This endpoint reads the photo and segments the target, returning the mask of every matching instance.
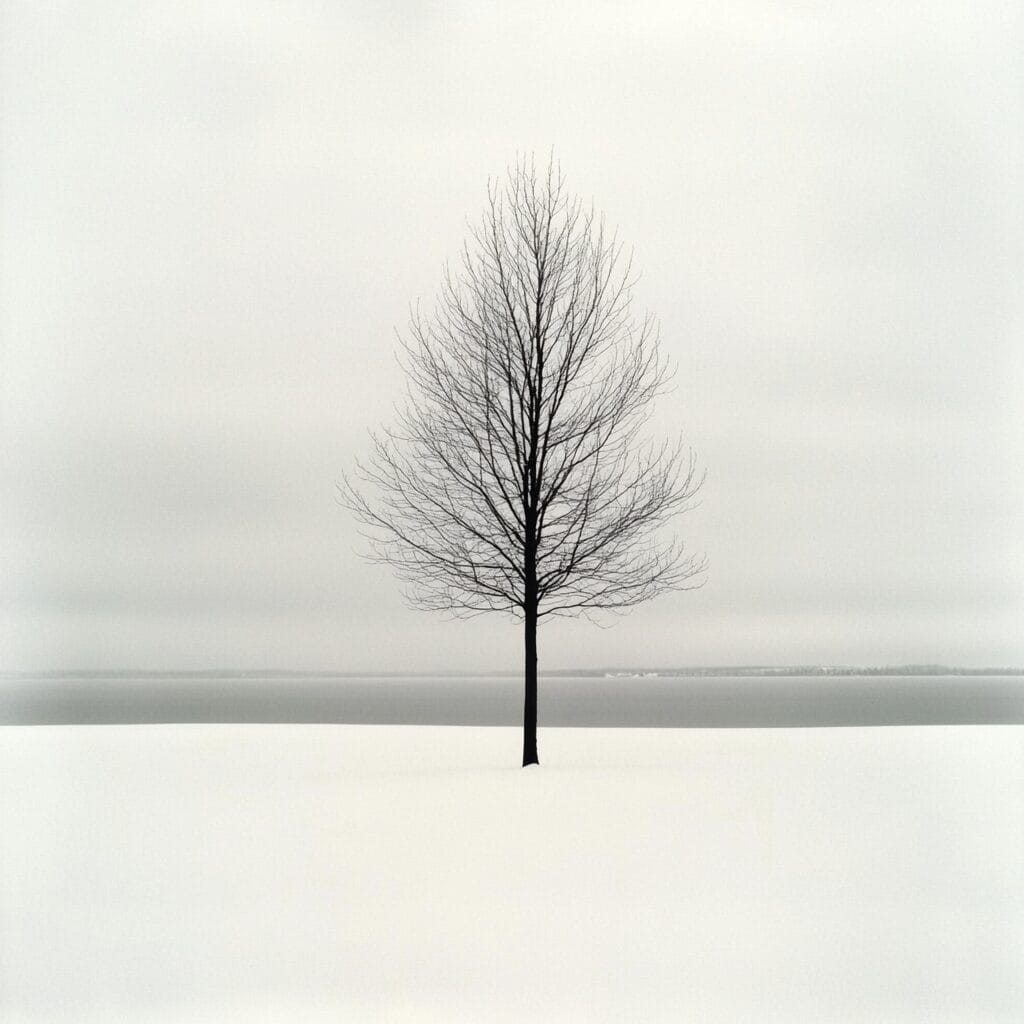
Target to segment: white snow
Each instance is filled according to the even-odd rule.
[[[1024,731],[1013,726],[774,730],[541,729],[542,768],[517,769],[520,738],[514,729],[395,726],[116,726],[0,728],[0,1018],[5,1022],[102,1022],[624,1021],[978,1022],[1024,1020]]]

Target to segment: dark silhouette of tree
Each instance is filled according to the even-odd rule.
[[[693,454],[680,443],[649,444],[639,438],[655,397],[666,389],[670,374],[659,354],[656,325],[649,315],[637,324],[630,315],[631,261],[598,217],[566,192],[561,171],[552,164],[539,175],[532,160],[520,160],[501,183],[489,183],[487,211],[464,247],[458,275],[446,270],[436,309],[429,318],[413,311],[407,337],[401,339],[409,389],[395,427],[373,435],[372,457],[340,485],[341,500],[361,522],[375,560],[390,564],[406,586],[406,597],[413,606],[465,616],[501,610],[523,620],[525,648],[524,766],[537,762],[537,626],[544,617],[627,609],[670,589],[683,589],[706,568],[703,560],[685,554],[680,540],[661,537],[661,526],[691,506],[700,485]]]

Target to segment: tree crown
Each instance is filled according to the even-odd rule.
[[[414,310],[400,357],[407,375],[407,392],[395,426],[373,434],[370,459],[340,485],[341,500],[360,520],[374,559],[392,564],[414,606],[466,615],[499,610],[543,616],[626,609],[667,590],[692,586],[705,568],[704,560],[686,555],[681,541],[661,537],[664,523],[691,507],[702,482],[692,452],[679,441],[653,444],[640,438],[656,396],[665,390],[671,374],[659,351],[657,327],[650,315],[638,323],[631,317],[632,262],[598,217],[567,191],[561,173],[552,163],[539,175],[532,160],[522,160],[498,183],[489,183],[487,209],[462,250],[458,274],[446,269],[435,311],[427,317]]]

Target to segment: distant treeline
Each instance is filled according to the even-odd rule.
[[[954,667],[935,664],[881,666],[729,666],[640,669],[618,669],[620,668],[553,671],[545,674],[553,676],[570,677],[601,675],[630,677],[641,676],[674,677],[739,677],[862,676],[866,677],[889,676],[989,676],[1024,675],[1024,669],[1000,667]]]
[[[612,677],[764,677],[847,676],[860,677],[909,676],[1007,676],[1024,675],[1024,669],[1007,667],[954,667],[936,664],[911,664],[880,666],[722,666],[651,668],[600,667],[541,671],[542,676],[561,678]],[[307,671],[268,669],[229,670],[221,669],[181,671],[177,670],[122,669],[112,670],[52,670],[0,671],[0,679],[156,679],[290,679],[371,678],[413,678],[517,677],[520,672],[508,671],[357,672],[351,671]]]

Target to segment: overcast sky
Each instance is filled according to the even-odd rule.
[[[3,4],[0,274],[0,668],[269,666],[320,669],[517,668],[520,630],[498,615],[457,623],[405,608],[390,572],[360,561],[353,521],[335,502],[335,481],[367,447],[366,429],[389,419],[403,382],[392,355],[411,300],[433,301],[442,270],[486,202],[486,184],[522,151],[555,152],[571,188],[601,208],[635,252],[637,312],[653,311],[678,372],[676,392],[660,401],[655,430],[684,433],[709,473],[700,509],[680,521],[680,533],[711,562],[705,589],[661,598],[604,629],[582,620],[542,628],[541,668],[607,664],[1024,662],[1024,34],[1019,3],[477,3],[26,3]]]

